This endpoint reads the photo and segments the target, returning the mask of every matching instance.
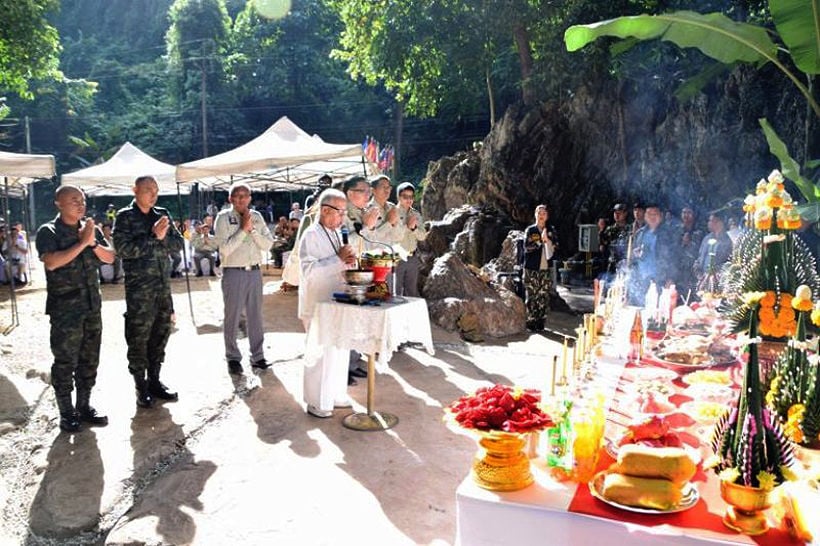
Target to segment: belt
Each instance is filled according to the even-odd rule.
[[[246,271],[257,270],[261,269],[259,264],[253,264],[255,265],[243,266],[223,266],[222,269],[225,270],[242,270]]]

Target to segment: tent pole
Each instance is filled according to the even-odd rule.
[[[31,228],[30,225],[30,220],[26,203],[28,201],[30,184],[23,184],[23,201],[22,205],[23,223],[27,248],[27,257],[26,261],[27,271],[27,280],[29,285],[33,283],[32,270],[31,248],[29,232]]]
[[[188,252],[185,244],[183,244],[183,260],[184,262],[186,289],[192,323],[196,326],[192,301],[188,263]],[[177,202],[180,215],[182,215],[182,202],[179,182],[177,181],[176,187],[177,189]],[[184,226],[184,218],[181,218],[181,225]]]
[[[361,159],[363,170],[363,174],[366,178],[368,176],[366,162],[364,155],[363,155]]]
[[[9,286],[10,300],[11,322],[3,331],[3,335],[8,335],[19,323],[19,319],[14,282],[14,278],[9,267]],[[10,228],[11,223],[10,219],[9,190],[8,176],[4,176],[4,184],[3,209],[7,218],[4,228],[6,237],[7,244],[10,248],[11,243],[10,238],[11,233]]]

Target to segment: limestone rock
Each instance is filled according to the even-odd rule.
[[[577,89],[565,99],[543,103],[538,108],[509,107],[478,148],[431,163],[426,177],[423,210],[426,218],[435,219],[452,207],[467,203],[476,207],[492,206],[518,230],[532,222],[535,205],[546,202],[552,209],[550,221],[558,227],[561,248],[559,258],[571,256],[577,248],[577,224],[594,223],[599,214],[609,215],[613,201],[653,200],[671,208],[676,216],[683,204],[692,204],[704,224],[706,213],[746,194],[750,185],[778,165],[770,153],[757,120],[765,116],[771,121],[797,160],[802,161],[805,111],[805,101],[781,78],[773,77],[771,68],[737,67],[718,84],[690,102],[675,102],[671,85],[637,86],[628,82],[607,81],[590,83]],[[767,99],[766,95],[783,97],[778,101]]]
[[[441,327],[451,331],[460,331],[464,337],[473,340],[479,340],[485,337],[501,337],[522,332],[525,327],[525,310],[523,301],[510,291],[502,287],[495,289],[477,277],[452,251],[436,260],[430,275],[427,279],[424,290],[432,320]]]

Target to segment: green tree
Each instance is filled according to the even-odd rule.
[[[230,135],[233,122],[229,109],[235,104],[229,89],[225,70],[232,22],[227,11],[225,0],[175,0],[169,11],[170,26],[166,35],[169,66],[172,70],[172,92],[179,110],[190,113],[199,112],[189,117],[196,122],[191,126],[193,143],[201,142],[201,156],[210,155],[209,142],[211,135]],[[217,142],[217,150],[229,147],[224,142]]]
[[[57,31],[47,20],[47,15],[60,6],[58,0],[0,0],[0,16],[2,20],[0,27],[0,89],[5,89],[23,97],[31,98],[30,82],[34,79],[59,77],[58,69],[59,39]]]

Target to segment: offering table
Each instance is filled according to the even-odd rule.
[[[404,342],[419,342],[429,354],[434,354],[427,304],[424,299],[407,297],[396,303],[382,302],[378,306],[349,304],[332,301],[318,303],[310,325],[307,343],[308,350],[330,345],[342,349],[355,350],[366,355],[368,359],[367,398],[367,412],[348,415],[342,423],[347,427],[356,430],[386,430],[398,423],[398,418],[392,414],[374,411],[376,369],[384,371],[392,354]]]
[[[688,511],[664,514],[644,514],[621,510],[592,497],[587,486],[554,479],[549,473],[542,455],[531,464],[535,482],[523,490],[508,492],[494,492],[480,488],[468,476],[456,490],[457,510],[457,543],[463,546],[521,546],[550,544],[563,545],[644,545],[772,544],[777,545],[803,544],[794,540],[783,530],[774,528],[764,535],[753,537],[738,534],[723,526],[722,519],[727,504],[720,498],[719,481],[713,472],[700,469],[692,480],[701,495],[698,502]],[[614,378],[622,378],[626,363],[623,359],[605,357],[597,360],[595,381],[603,383],[603,389],[611,402],[624,394],[611,390],[623,388],[612,383]],[[613,461],[603,446],[598,469],[607,468]],[[708,448],[701,445],[701,455],[708,455]],[[614,419],[622,421],[624,417],[619,415]]]

